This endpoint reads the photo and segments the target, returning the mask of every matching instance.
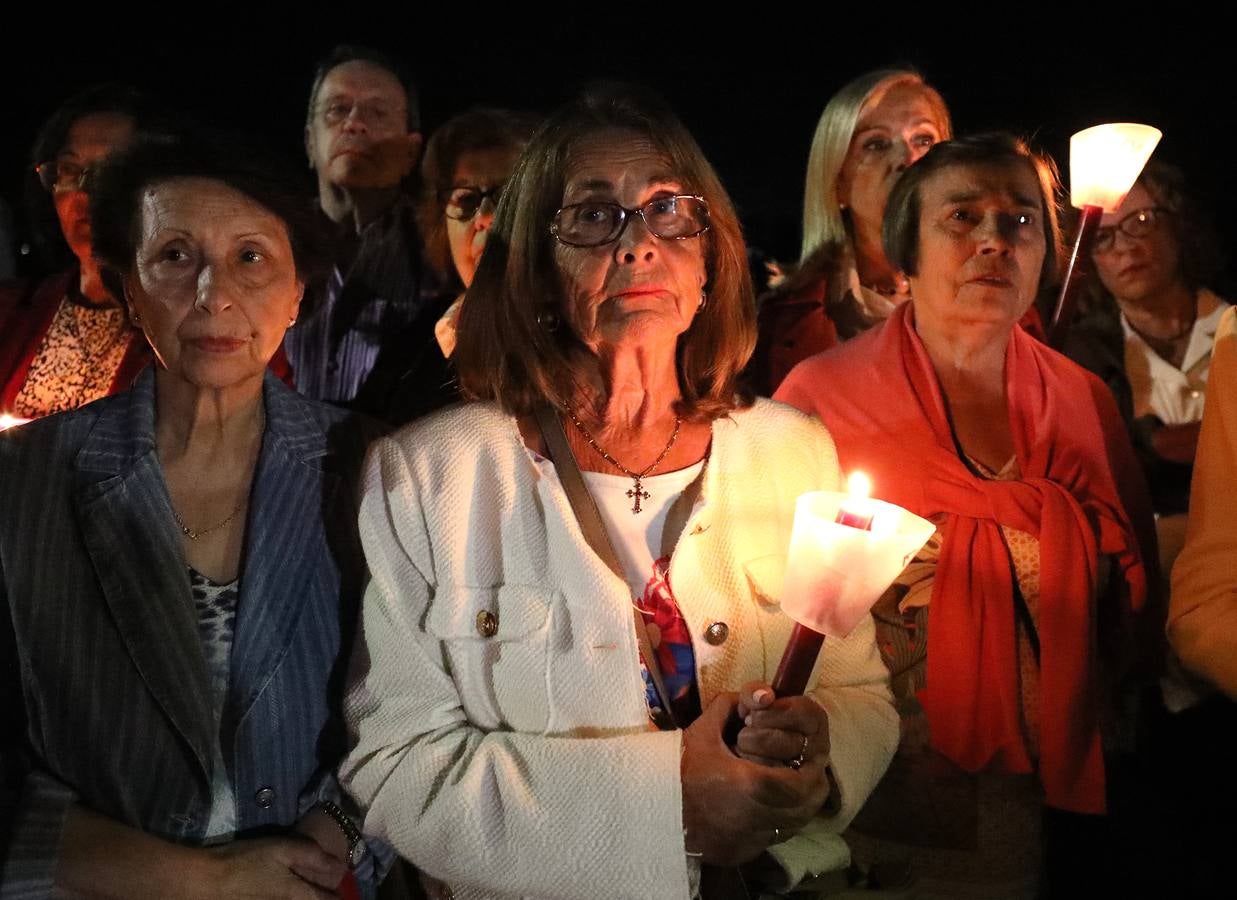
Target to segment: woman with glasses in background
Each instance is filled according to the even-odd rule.
[[[153,361],[149,346],[128,318],[121,299],[106,288],[93,255],[92,227],[88,211],[90,176],[110,156],[124,149],[153,123],[154,116],[146,100],[132,88],[102,84],[86,90],[65,102],[43,125],[33,145],[28,204],[37,247],[48,270],[62,270],[41,279],[18,280],[0,286],[0,427],[69,410],[129,388],[142,369]],[[271,362],[271,370],[290,385],[291,374],[282,348]]]
[[[432,878],[431,896],[496,897],[692,897],[705,865],[749,865],[722,880],[784,886],[846,864],[840,834],[879,778],[897,740],[896,720],[870,619],[826,650],[804,696],[775,699],[769,686],[793,626],[778,605],[795,500],[805,490],[837,488],[836,456],[829,435],[808,416],[739,391],[737,379],[755,340],[751,284],[737,214],[698,145],[661,101],[631,88],[599,88],[556,113],[533,137],[509,183],[463,307],[454,361],[467,403],[428,417],[373,445],[363,491],[360,531],[371,570],[345,708],[356,743],[340,770],[346,789],[368,810],[365,825]],[[732,753],[723,728],[735,710],[746,721]]]
[[[421,171],[421,193],[417,214],[427,260],[444,287],[445,297],[409,328],[403,338],[392,343],[392,351],[380,359],[357,401],[359,407],[397,427],[459,398],[454,376],[447,362],[454,349],[458,316],[465,290],[471,285],[503,188],[539,119],[531,113],[478,107],[456,115],[435,131],[427,144]],[[432,327],[435,341],[425,333]]]
[[[1208,288],[1221,269],[1217,240],[1197,210],[1181,171],[1168,163],[1152,161],[1117,212],[1104,216],[1095,241],[1089,308],[1070,332],[1064,352],[1102,378],[1113,392],[1125,418],[1150,488],[1155,509],[1162,572],[1166,578],[1184,541],[1189,494],[1215,334],[1227,303]]]
[[[106,290],[93,257],[86,182],[93,167],[131,142],[142,118],[143,99],[130,88],[108,85],[88,89],[67,101],[44,123],[33,146],[29,206],[38,246],[49,269],[61,269],[50,277],[12,282],[0,287],[0,412],[20,421],[69,410],[127,388],[151,358],[147,344],[126,317],[121,300]]]

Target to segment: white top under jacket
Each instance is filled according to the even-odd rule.
[[[1181,368],[1176,367],[1158,355],[1129,324],[1123,314],[1121,320],[1125,341],[1125,359],[1126,373],[1131,386],[1134,417],[1154,415],[1166,425],[1185,425],[1201,421],[1214,339],[1222,314],[1230,305],[1207,289],[1198,291],[1197,313]]]
[[[689,890],[683,831],[680,773],[681,732],[651,732],[639,667],[630,589],[589,549],[558,480],[542,477],[526,451],[515,420],[490,404],[471,403],[421,419],[370,448],[359,526],[373,579],[366,594],[345,707],[354,746],[341,765],[341,781],[367,812],[364,828],[453,890],[455,897],[686,898]],[[702,704],[751,680],[772,680],[793,624],[777,606],[796,497],[805,490],[838,488],[839,476],[833,443],[819,422],[777,402],[763,400],[716,423],[701,496],[673,556],[670,575],[677,601],[692,633]],[[844,865],[849,857],[839,835],[883,774],[898,741],[898,722],[869,616],[846,641],[828,640],[814,674],[814,696],[830,714],[831,766],[840,789],[841,810],[771,850],[794,877]],[[725,621],[729,635],[717,645],[704,639],[709,624]]]

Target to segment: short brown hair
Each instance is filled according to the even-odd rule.
[[[550,224],[562,202],[574,147],[594,134],[613,129],[638,132],[662,152],[686,192],[702,195],[709,205],[711,229],[703,235],[708,301],[679,340],[676,355],[681,394],[680,416],[705,422],[751,403],[751,393],[740,388],[737,380],[755,344],[755,306],[744,244],[737,214],[719,179],[692,136],[659,97],[638,88],[606,84],[589,90],[551,116],[532,138],[501,200],[473,283],[464,299],[459,326],[459,340],[453,357],[465,397],[495,401],[511,414],[525,415],[544,402],[560,408],[570,405],[582,386],[573,360],[589,349],[565,324],[551,331],[542,325],[548,318],[564,321],[565,291],[555,262]]]
[[[1167,161],[1151,159],[1137,180],[1151,195],[1158,205],[1170,213],[1168,223],[1178,241],[1182,276],[1192,290],[1210,286],[1221,272],[1223,256],[1212,222],[1199,205],[1195,193],[1190,190],[1186,177],[1180,168]]]
[[[1044,214],[1042,223],[1046,244],[1045,256],[1041,268],[1039,287],[1043,289],[1055,279],[1063,252],[1059,219],[1060,186],[1055,164],[1049,157],[1038,154],[1021,139],[1005,132],[994,132],[949,140],[935,145],[914,165],[904,171],[891,191],[882,228],[884,249],[891,263],[908,276],[917,275],[922,185],[940,171],[953,167],[976,166],[1031,166],[1039,185]]]
[[[456,166],[463,154],[483,150],[513,148],[523,149],[535,129],[540,117],[531,113],[492,108],[474,108],[454,116],[436,130],[427,143],[421,169],[421,195],[418,205],[417,215],[427,259],[446,283],[459,284],[459,279],[454,267],[446,230],[444,206],[440,199],[443,192],[451,189]]]

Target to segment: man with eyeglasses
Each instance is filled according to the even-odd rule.
[[[437,287],[424,264],[408,186],[422,147],[417,96],[413,85],[395,61],[376,50],[342,45],[331,52],[319,65],[312,85],[305,129],[305,145],[310,164],[317,174],[319,207],[336,236],[331,272],[325,284],[317,286],[298,323],[286,333],[285,344],[299,390],[308,396],[337,404],[350,404],[365,383],[381,350],[418,318],[436,313]]]

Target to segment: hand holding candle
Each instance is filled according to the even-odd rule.
[[[803,693],[826,635],[841,639],[848,635],[936,529],[931,523],[891,504],[867,497],[871,482],[857,472],[850,482],[851,494],[823,491],[806,493],[798,497],[782,597],[782,610],[797,623],[772,684],[779,697]]]

